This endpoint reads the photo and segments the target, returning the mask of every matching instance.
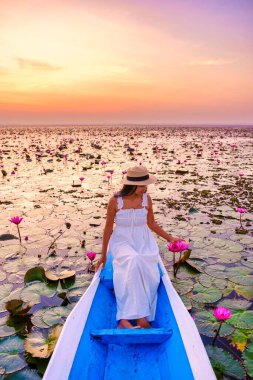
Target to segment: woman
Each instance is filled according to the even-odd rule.
[[[112,196],[109,201],[107,211],[107,217],[103,235],[102,249],[101,256],[96,265],[97,271],[101,264],[103,268],[106,262],[106,255],[109,250],[113,257],[113,281],[115,294],[117,305],[117,314],[118,328],[150,328],[152,327],[149,322],[154,320],[157,300],[157,291],[160,281],[160,275],[158,267],[159,248],[150,229],[169,242],[182,240],[167,233],[155,222],[152,205],[152,201],[150,197],[147,193],[147,185],[155,182],[156,178],[148,173],[147,169],[143,166],[135,166],[127,170],[127,173],[122,182],[124,186],[121,191]],[[130,321],[136,321],[136,326],[134,327]],[[117,227],[113,230],[114,218]]]

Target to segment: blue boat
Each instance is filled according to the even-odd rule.
[[[43,378],[45,380],[148,380],[216,380],[215,375],[196,325],[173,286],[162,261],[159,256],[159,268],[161,279],[159,286],[155,320],[151,323],[152,329],[117,329],[116,314],[116,302],[113,284],[113,276],[112,257],[109,252],[104,270],[99,269],[95,274],[89,287],[67,318]]]

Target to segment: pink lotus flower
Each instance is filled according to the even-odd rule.
[[[172,252],[181,252],[187,249],[189,249],[190,245],[186,242],[182,240],[178,240],[180,241],[174,241],[174,242],[167,245],[168,249]]]
[[[14,169],[11,173],[12,175],[16,173],[15,172]]]
[[[213,310],[213,315],[214,315],[216,319],[220,321],[219,327],[213,339],[212,345],[214,345],[215,342],[218,336],[223,322],[231,317],[232,314],[230,310],[226,308],[222,307],[217,307],[217,308]]]
[[[108,172],[112,175],[114,172],[114,170],[108,170]]]
[[[21,243],[21,237],[19,227],[19,225],[23,219],[22,217],[17,216],[15,217],[11,217],[13,218],[9,219],[9,221],[17,225],[17,226],[19,237],[20,245]]]
[[[241,172],[239,174],[240,178],[241,177],[245,175],[245,173]]]
[[[11,217],[13,218],[9,219],[9,221],[17,225],[20,224],[23,219],[22,217],[17,216],[15,217]]]
[[[217,307],[217,308],[213,310],[213,314],[218,320],[222,320],[222,321],[226,320],[230,318],[232,314],[230,310],[226,308],[222,307]]]
[[[105,161],[101,161],[101,165],[103,166],[107,164]]]
[[[123,175],[127,173],[127,172],[128,171],[124,170],[121,172]]]
[[[87,252],[86,255],[90,260],[92,262],[95,258],[96,257],[96,253],[94,252]]]
[[[79,180],[82,182],[85,178],[84,177],[80,177]]]
[[[177,272],[179,268],[181,261],[181,255],[183,250],[189,249],[190,245],[186,242],[182,240],[177,240],[179,241],[175,241],[167,245],[168,249],[172,252],[173,252],[173,268],[174,276],[176,277]],[[176,267],[175,257],[175,254],[176,252],[180,252],[180,256],[178,262]]]
[[[241,208],[236,208],[236,211],[240,213],[246,213],[247,211],[247,209]]]
[[[28,241],[28,236],[25,236],[24,239],[26,241]]]
[[[247,209],[241,208],[236,208],[236,211],[240,213],[240,226],[243,231],[244,229],[242,225],[241,215],[242,213],[246,213],[247,211]]]

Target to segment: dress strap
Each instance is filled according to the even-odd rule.
[[[121,209],[123,206],[123,200],[121,196],[119,196],[118,195],[117,200],[118,209]]]
[[[147,193],[145,193],[147,192],[143,193],[142,204],[143,207],[147,207],[148,206],[148,202]]]

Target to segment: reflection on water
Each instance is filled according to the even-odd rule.
[[[200,312],[204,310],[211,311],[215,305],[226,305],[235,313],[242,309],[242,318],[221,333],[216,345],[227,352],[232,352],[235,359],[247,366],[246,351],[252,340],[253,330],[248,321],[252,318],[252,311],[253,259],[253,210],[252,167],[253,129],[233,127],[132,127],[83,127],[79,126],[29,127],[0,127],[0,205],[1,209],[0,228],[0,258],[1,262],[0,279],[1,288],[0,293],[0,339],[17,338],[17,331],[7,325],[5,303],[14,297],[31,303],[33,330],[39,331],[53,326],[44,309],[55,308],[60,317],[51,319],[57,323],[62,323],[93,277],[87,274],[88,260],[84,258],[87,251],[99,252],[108,199],[121,185],[122,172],[132,165],[141,164],[146,166],[151,173],[157,176],[157,184],[149,186],[148,191],[152,198],[156,220],[165,230],[190,242],[192,249],[190,258],[178,271],[177,279],[173,279],[172,258],[164,240],[157,237],[163,259],[175,287],[194,318],[206,346],[210,345],[216,326],[207,316],[206,322]],[[25,273],[34,266],[59,272],[66,270],[76,270],[76,285],[70,286],[68,290],[60,288],[60,281],[57,289],[46,290],[45,285],[41,283],[34,288],[38,295],[35,302],[32,290],[23,282]],[[247,234],[239,234],[235,231],[240,225],[237,207],[247,208],[248,212],[242,215],[242,222]],[[19,224],[22,241],[20,246],[16,226],[8,220],[14,216],[21,216],[25,219]],[[14,368],[5,368],[5,373],[18,371],[30,371],[25,360],[22,365]],[[227,379],[240,378],[240,368],[232,374],[225,371]],[[70,300],[64,308],[68,313],[62,312],[61,299]],[[52,251],[47,255],[49,246],[59,234]],[[66,229],[65,222],[71,223],[71,229]],[[36,369],[33,376],[38,373],[38,365],[34,364]],[[40,376],[44,370],[39,369]]]

